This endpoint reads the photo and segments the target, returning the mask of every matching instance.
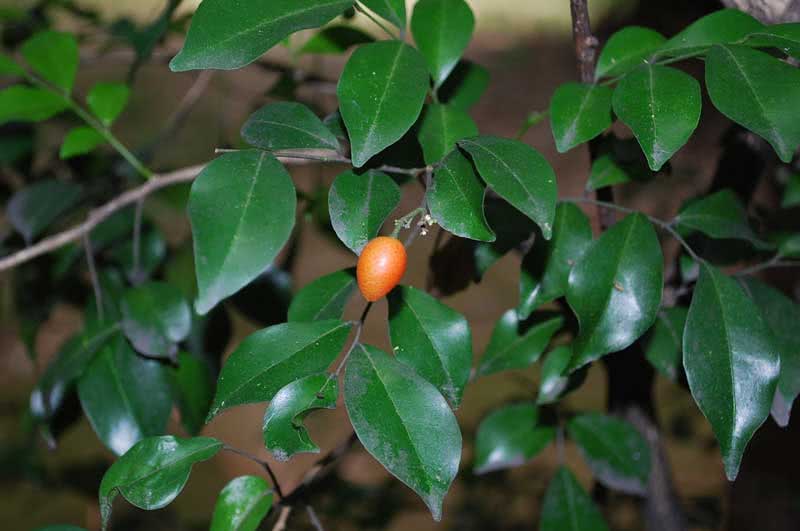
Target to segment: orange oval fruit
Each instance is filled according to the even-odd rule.
[[[382,236],[372,239],[363,249],[357,264],[357,280],[361,293],[367,301],[374,302],[386,295],[399,283],[405,273],[407,262],[407,255],[404,245],[396,238]]]

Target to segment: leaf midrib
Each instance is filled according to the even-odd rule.
[[[292,129],[320,141],[324,145],[329,147],[333,146],[329,140],[307,129],[302,128],[295,125],[273,120],[261,119],[256,119],[251,123],[256,124],[266,124]]]
[[[707,274],[711,281],[713,289],[712,288],[713,295],[718,305],[720,314],[722,318],[720,321],[725,343],[725,352],[728,363],[731,393],[732,400],[730,400],[731,412],[732,412],[731,421],[731,438],[735,431],[735,427],[737,423],[737,401],[733,360],[732,346],[725,307],[722,300],[718,283],[713,272],[707,268]],[[733,441],[725,441],[731,443]]]
[[[403,54],[405,44],[400,43],[386,79],[384,86],[376,107],[374,115],[363,141],[363,146],[367,146],[372,144],[372,138],[379,121],[379,118],[382,112],[383,106],[386,100],[390,85],[394,82],[394,78],[400,58]]]
[[[535,196],[528,188],[525,183],[518,175],[503,159],[499,157],[491,150],[479,143],[469,140],[465,140],[462,142],[476,146],[485,151],[494,159],[498,161],[513,177],[516,182],[521,186],[527,195],[527,202],[530,207],[535,207]]]

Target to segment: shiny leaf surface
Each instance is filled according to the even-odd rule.
[[[474,465],[475,473],[480,474],[496,470],[520,466],[536,456],[555,438],[556,432],[554,427],[540,425],[538,408],[532,403],[519,403],[505,406],[490,413],[479,425],[476,437],[475,461]]]
[[[434,88],[438,88],[453,70],[469,42],[473,32],[475,24],[474,16],[470,7],[464,0],[421,0],[415,4],[411,22],[411,30],[416,44],[426,60],[434,82]]]
[[[595,505],[590,497],[569,470],[562,466],[556,473],[548,487],[543,500],[539,531],[608,531],[608,527],[605,522],[601,513]]]
[[[345,404],[354,429],[364,448],[391,473],[417,493],[424,501],[437,521],[441,520],[443,499],[457,472],[461,455],[462,439],[456,419],[447,403],[435,387],[419,376],[410,368],[377,349],[366,345],[357,345],[347,362],[344,382]]]
[[[760,240],[751,228],[748,222],[746,210],[733,191],[729,189],[724,189],[692,202],[680,211],[675,220],[679,228],[699,231],[712,238],[742,239],[751,243],[758,248],[771,248],[769,244]]]
[[[405,0],[361,0],[361,3],[366,6],[371,10],[390,22],[399,28],[405,28],[406,22],[406,4]]]
[[[241,134],[243,139],[252,146],[267,150],[296,149],[322,149],[339,150],[339,143],[335,136],[309,108],[299,103],[291,102],[277,102],[265,106],[251,115],[242,127]]]
[[[520,320],[515,310],[508,310],[495,325],[488,345],[477,369],[477,374],[483,376],[501,371],[525,368],[536,362],[546,348],[552,337],[563,325],[563,318],[559,317],[552,318],[534,325],[524,332],[520,331]]]
[[[220,493],[215,506],[211,524],[210,531],[255,531],[270,509],[273,501],[273,494],[271,488],[263,478],[255,476],[240,476],[232,480],[224,487]]]
[[[574,83],[570,82],[560,85],[553,95],[550,104],[550,110],[551,128],[558,152],[563,153],[599,135],[611,125],[611,106],[613,90],[608,86]]]
[[[30,243],[61,216],[67,213],[77,205],[83,196],[83,191],[80,185],[70,182],[55,180],[44,180],[30,185],[15,193],[7,202],[6,215],[10,224],[22,235],[26,242]]]
[[[348,268],[319,278],[307,285],[295,295],[289,308],[288,315],[288,321],[314,321],[330,319],[341,319],[346,305],[356,286],[355,268]]]
[[[682,340],[688,309],[683,307],[673,307],[659,312],[658,318],[651,330],[645,353],[647,359],[661,374],[674,381],[678,375],[678,367],[681,363],[682,353]]]
[[[283,387],[296,379],[323,371],[338,357],[352,325],[334,319],[309,323],[288,323],[271,326],[248,336],[229,357],[223,367],[217,383],[217,391],[207,421],[223,409],[243,404],[268,401]]]
[[[452,106],[439,104],[427,104],[420,119],[417,136],[423,151],[425,164],[433,165],[440,161],[455,148],[458,141],[470,137],[478,135],[478,130],[477,126],[470,116],[464,111]]]
[[[692,23],[665,43],[658,52],[658,56],[664,55],[673,57],[694,55],[702,52],[714,45],[734,42],[744,39],[750,34],[761,30],[764,26],[751,16],[737,9],[723,9],[709,14]]]
[[[592,244],[570,272],[566,297],[569,304],[579,321],[580,333],[574,344],[575,356],[570,364],[572,368],[578,368],[608,353],[624,349],[646,332],[655,321],[661,302],[663,279],[663,258],[660,243],[650,221],[641,214],[633,214],[614,225]]]
[[[467,111],[478,102],[489,86],[490,76],[487,69],[477,64],[462,60],[456,66],[442,86],[438,90],[440,101],[454,107]]]
[[[467,320],[460,314],[425,292],[409,286],[400,286],[392,291],[389,296],[389,321],[390,337],[396,359],[414,369],[418,374],[437,387],[455,409],[459,406],[470,372],[473,357],[471,332]]]
[[[703,263],[690,307],[683,338],[683,362],[691,392],[700,409],[709,421],[719,443],[727,476],[732,481],[737,475],[745,448],[755,431],[769,415],[780,371],[779,354],[770,330],[764,322],[758,308],[737,283],[712,266]]]
[[[570,381],[570,377],[568,373],[568,369],[572,355],[572,349],[568,346],[560,346],[547,353],[543,360],[540,377],[539,389],[536,404],[549,404],[557,401],[564,392],[568,389]]]
[[[180,413],[181,423],[190,434],[197,435],[204,425],[214,394],[214,382],[208,364],[199,358],[185,352],[179,352],[178,357],[178,367],[174,376],[176,392],[175,397]]]
[[[190,332],[192,315],[189,305],[179,288],[164,282],[148,282],[125,291],[121,303],[123,331],[137,351],[149,357],[174,359],[177,351],[177,344],[185,339]]]
[[[595,74],[596,79],[603,77],[613,77],[626,73],[640,65],[660,47],[666,40],[661,34],[648,28],[637,26],[628,26],[614,33],[604,45],[598,58]]]
[[[341,113],[351,141],[352,160],[354,167],[361,167],[372,157],[400,139],[416,121],[422,109],[428,87],[428,76],[423,57],[412,47],[397,41],[383,41],[359,47],[349,59],[339,80],[337,91]]]

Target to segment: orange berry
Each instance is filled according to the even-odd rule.
[[[367,301],[374,302],[388,294],[400,281],[405,273],[407,262],[407,255],[404,245],[396,238],[382,236],[369,241],[362,251],[357,264],[357,279],[360,291]]]

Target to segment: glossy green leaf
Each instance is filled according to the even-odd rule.
[[[598,136],[611,125],[612,90],[609,86],[575,83],[569,82],[559,86],[553,95],[550,105],[551,128],[558,152],[563,153]]]
[[[20,76],[24,75],[24,70],[12,59],[4,54],[0,53],[0,76]]]
[[[800,173],[796,173],[789,176],[782,196],[781,207],[786,208],[794,207],[800,205]]]
[[[630,494],[645,495],[651,464],[649,447],[647,441],[631,424],[613,417],[596,413],[586,413],[575,417],[569,421],[567,428],[570,438],[575,441],[592,470],[596,479],[610,488]]]
[[[352,324],[334,320],[305,323],[286,323],[272,326],[259,331],[244,339],[223,365],[217,384],[217,390],[207,421],[224,409],[243,404],[269,401],[283,387],[299,378],[324,371],[339,356]]]
[[[520,319],[527,319],[534,310],[543,304],[562,296],[566,293],[570,271],[592,242],[592,232],[589,220],[580,208],[570,203],[561,203],[557,206],[553,229],[553,238],[548,241],[537,240],[522,260],[519,288],[520,300],[517,310]]]
[[[651,331],[645,352],[645,356],[655,369],[671,380],[676,380],[678,373],[678,367],[681,363],[682,353],[682,340],[688,309],[684,307],[672,307],[660,312],[657,320]]]
[[[494,328],[488,345],[477,369],[477,374],[483,376],[501,371],[526,368],[536,362],[548,345],[552,337],[562,326],[564,322],[563,317],[556,317],[536,324],[524,332],[520,331],[520,320],[515,309],[505,312]]]
[[[148,357],[174,359],[177,352],[177,344],[185,339],[190,332],[192,316],[189,305],[179,288],[164,282],[149,282],[126,290],[121,301],[122,321],[122,330],[137,351]]]
[[[178,357],[178,367],[175,373],[176,401],[180,411],[181,422],[187,432],[193,435],[197,435],[204,425],[214,394],[214,383],[208,364],[199,358],[185,352],[179,352]]]
[[[369,43],[375,40],[372,36],[356,28],[345,26],[330,26],[323,29],[310,38],[302,47],[298,52],[302,54],[306,53],[315,54],[342,54],[352,47],[361,44]]]
[[[708,264],[702,264],[700,276],[695,288],[683,336],[683,362],[691,392],[700,409],[709,421],[720,445],[727,476],[732,481],[737,475],[745,448],[755,431],[769,415],[780,371],[779,354],[770,330],[764,322],[759,309],[736,282]]]
[[[745,208],[732,190],[724,189],[692,202],[682,209],[675,219],[675,222],[680,229],[689,230],[697,230],[712,238],[733,239],[745,240],[751,243],[757,248],[771,248],[771,245],[759,239],[749,225]]]
[[[464,111],[452,106],[439,104],[427,104],[420,119],[417,136],[423,151],[425,163],[432,165],[442,160],[445,156],[456,148],[456,143],[460,140],[478,135],[478,130],[477,126],[470,116]]]
[[[411,30],[416,43],[426,60],[434,82],[434,88],[439,88],[453,70],[470,41],[476,22],[470,6],[463,0],[420,0],[414,7],[411,23]]]
[[[252,146],[267,150],[296,149],[324,149],[339,150],[339,144],[335,136],[309,108],[299,103],[291,102],[277,102],[265,106],[251,115],[242,127],[241,134],[244,140]]]
[[[87,154],[105,142],[105,138],[96,130],[92,127],[86,126],[79,126],[70,130],[65,137],[62,144],[59,153],[61,160]]]
[[[240,476],[230,481],[221,491],[216,503],[209,531],[255,531],[270,509],[273,502],[273,495],[271,487],[263,478],[255,476]]]
[[[68,93],[70,92],[74,83],[79,61],[78,43],[72,34],[47,30],[37,33],[22,44],[21,51],[23,56],[34,72],[53,85]]]
[[[478,102],[489,86],[490,75],[487,69],[480,65],[468,61],[462,60],[455,67],[444,83],[438,89],[439,100],[449,106],[467,111]]]
[[[427,505],[436,521],[441,520],[443,499],[457,472],[461,456],[462,440],[456,418],[444,399],[435,387],[419,376],[410,368],[374,347],[358,344],[347,362],[344,382],[345,404],[353,427],[364,448],[391,473],[417,493]]]
[[[263,434],[265,446],[277,461],[287,461],[293,456],[299,453],[319,453],[320,449],[311,439],[303,423],[304,418],[314,409],[335,409],[338,396],[338,380],[327,372],[304,377],[290,383],[279,390],[272,399],[264,415]]]
[[[706,57],[706,82],[709,95],[714,106],[730,119],[766,139],[773,147],[781,160],[788,163],[800,144],[800,124],[798,106],[800,99],[800,70],[764,52],[741,46],[714,46]]]
[[[474,472],[480,474],[500,469],[518,467],[538,455],[555,438],[556,432],[554,427],[541,425],[539,421],[539,411],[534,403],[525,402],[505,406],[490,413],[479,425],[476,436]]]
[[[360,3],[366,6],[371,10],[383,18],[389,21],[399,28],[403,29],[406,25],[406,4],[405,0],[361,0]]]
[[[437,387],[455,409],[459,406],[470,372],[473,357],[471,332],[467,320],[460,314],[425,292],[409,286],[401,286],[389,293],[389,323],[390,337],[396,359],[414,369],[418,374]]]
[[[780,357],[780,374],[775,395],[772,404],[771,413],[777,424],[782,427],[788,426],[793,403],[800,392],[800,337],[797,332],[800,321],[800,306],[781,292],[753,278],[747,278],[744,282],[744,290],[753,300],[759,308],[767,327],[772,331]]]
[[[557,401],[560,396],[568,389],[570,377],[568,373],[568,369],[572,355],[572,349],[568,346],[560,346],[547,353],[543,360],[540,377],[539,389],[536,404],[549,404]]]
[[[356,287],[355,268],[348,268],[319,278],[307,285],[295,295],[289,308],[288,315],[288,321],[314,321],[330,319],[341,319],[346,305]]]
[[[484,211],[484,202],[485,188],[469,159],[458,150],[453,150],[435,170],[434,179],[427,192],[427,202],[432,217],[446,230],[457,236],[482,241],[494,241],[496,237],[488,223]]]
[[[608,353],[619,351],[629,346],[650,328],[657,317],[661,302],[663,279],[663,257],[659,240],[649,220],[641,214],[631,214],[608,230],[592,244],[571,270],[566,295],[567,301],[579,320],[580,332],[574,343],[575,356],[570,364],[572,368],[578,368]]]
[[[47,526],[38,528],[34,531],[86,531],[84,528],[70,525],[51,525],[53,526]]]
[[[341,75],[337,89],[340,111],[351,141],[352,162],[355,167],[361,167],[372,157],[400,139],[416,121],[421,111],[428,89],[428,76],[423,57],[412,47],[397,41],[383,41],[359,47],[350,58]]]
[[[524,242],[528,240],[536,229],[536,225],[528,217],[504,200],[487,192],[484,198],[484,212],[489,225],[496,235],[495,242],[479,242],[474,249],[474,255],[475,267],[478,280],[498,260],[513,249],[519,248]]]
[[[119,336],[102,348],[86,368],[78,381],[78,393],[83,410],[96,434],[107,447],[117,455],[123,454],[137,442],[146,437],[163,434],[172,408],[172,395],[167,368],[158,361],[145,359],[135,354],[123,337]]]
[[[595,73],[595,78],[619,76],[628,72],[644,63],[666,40],[661,34],[651,29],[638,26],[627,26],[613,34],[604,45],[598,58]]]
[[[590,171],[590,175],[586,185],[586,189],[591,191],[618,184],[624,183],[630,181],[630,176],[627,171],[616,162],[611,154],[605,154],[593,159]]]
[[[750,34],[747,39],[746,43],[750,45],[761,46],[767,46],[779,48],[783,52],[795,58],[800,58],[800,22],[769,25],[760,30]]]
[[[795,233],[797,234],[783,235],[778,240],[778,251],[782,256],[790,258],[800,258],[800,233]]]
[[[552,168],[543,156],[527,145],[517,141],[488,136],[480,136],[472,139],[462,140],[458,144],[469,153],[482,178],[498,194],[539,225],[545,239],[550,239],[554,220],[557,196],[556,178]]]
[[[123,455],[107,470],[102,480],[99,491],[100,508],[104,530],[108,527],[113,501],[119,493],[130,503],[141,509],[150,510],[160,509],[172,502],[181,492],[187,481],[193,465],[198,462],[207,460],[214,456],[223,446],[222,442],[210,437],[200,437],[185,439],[169,436],[160,436],[142,440]]]
[[[296,194],[290,176],[279,162],[269,154],[252,150],[224,154],[210,163],[194,181],[191,190],[188,208],[194,240],[195,262],[199,293],[195,305],[198,313],[205,314],[219,302],[240,289],[253,280],[267,268],[288,239],[295,222]]]
[[[28,122],[37,122],[46,120],[64,111],[69,108],[69,103],[64,97],[44,89],[15,85],[0,91],[0,125],[13,121]]]
[[[72,210],[80,201],[83,195],[82,187],[74,183],[56,180],[45,180],[30,185],[15,193],[8,202],[6,210],[6,216],[10,224],[22,235],[26,242],[30,243],[60,217]]]
[[[562,466],[551,481],[543,498],[539,531],[608,531],[608,527],[605,522],[602,515],[589,496],[568,469]]]
[[[86,98],[90,109],[106,126],[110,126],[122,112],[127,105],[131,91],[127,85],[120,83],[97,83],[92,88]]]
[[[329,191],[328,203],[331,222],[334,230],[341,241],[356,254],[360,254],[367,242],[377,236],[386,219],[397,206],[401,196],[399,187],[389,176],[375,169],[360,175],[352,171],[345,172],[336,177]]]
[[[322,26],[353,5],[353,0],[271,0],[266,4],[259,0],[239,0],[232,6],[229,0],[204,0],[196,11],[182,50],[169,64],[172,71],[183,71],[197,69],[235,69],[247,65],[292,33],[304,29]]]
[[[698,124],[701,111],[701,100],[700,87],[697,81],[686,73],[669,67],[647,64],[627,74],[616,87],[613,97],[613,108],[619,119],[629,127],[641,146],[650,167],[654,171],[658,171],[668,159],[686,143]]]
[[[712,13],[703,17],[691,24],[679,33],[667,41],[658,51],[658,56],[689,56],[701,53],[714,45],[736,42],[745,39],[749,34],[761,30],[764,26],[751,16],[737,9],[723,9]]]

